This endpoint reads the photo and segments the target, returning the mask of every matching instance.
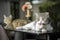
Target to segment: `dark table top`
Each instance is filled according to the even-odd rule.
[[[20,29],[16,30],[8,29],[4,29],[7,31],[11,31],[20,32],[27,33],[36,34],[40,35],[38,34],[48,34],[55,33],[59,33],[59,31],[55,31],[51,30],[53,31],[42,32],[38,31],[28,30],[22,30]]]

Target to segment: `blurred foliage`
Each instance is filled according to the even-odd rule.
[[[59,2],[60,2],[60,0],[48,0],[48,1]]]
[[[60,20],[60,3],[57,4],[47,8],[48,12],[50,13],[50,17],[53,19],[58,20],[56,21]]]
[[[60,26],[60,25],[57,25],[58,21],[60,24],[60,0],[50,0],[46,1],[48,0],[45,1],[41,4],[39,10],[40,8],[40,12],[47,12],[48,10],[49,14],[49,15],[51,19],[53,22],[51,23],[54,29],[56,30],[60,30],[60,27],[57,26]]]
[[[58,3],[59,2],[55,2],[46,0],[44,2],[43,0],[43,4],[42,2],[39,8],[41,13],[42,12],[46,12],[47,11],[47,7],[52,6]]]

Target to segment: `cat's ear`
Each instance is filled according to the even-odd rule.
[[[12,18],[12,15],[9,15],[9,18]]]
[[[2,15],[4,16],[5,19],[6,17],[6,15]]]

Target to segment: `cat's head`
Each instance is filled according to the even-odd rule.
[[[43,12],[45,13],[36,13],[34,14],[36,18],[36,20],[47,20],[45,19],[49,18],[49,13],[47,12]]]
[[[12,19],[12,15],[6,16],[5,14],[4,16],[4,23],[9,24],[11,23]]]

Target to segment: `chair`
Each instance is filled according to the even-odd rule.
[[[3,27],[0,25],[0,40],[9,40],[9,39]]]

